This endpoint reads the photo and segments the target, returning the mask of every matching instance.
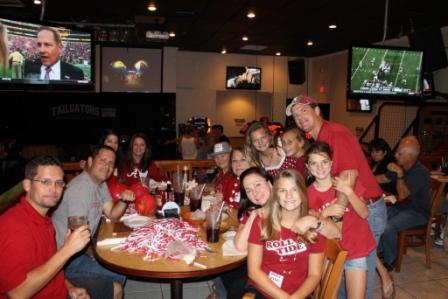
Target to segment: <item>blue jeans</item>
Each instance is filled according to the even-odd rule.
[[[121,275],[111,271],[105,268],[101,265],[92,257],[88,256],[85,254],[79,254],[70,260],[65,267],[64,272],[66,277],[69,279],[92,277],[97,278],[108,278],[118,282],[123,286],[126,280],[126,276]]]
[[[368,205],[369,212],[368,221],[376,243],[378,245],[381,237],[385,229],[387,221],[387,210],[383,197],[375,202]],[[367,282],[366,299],[372,299],[374,291],[376,275],[376,265],[377,249],[375,248],[367,257],[368,274],[367,278]]]
[[[375,202],[368,205],[369,212],[368,221],[375,240],[378,245],[379,240],[385,228],[387,220],[387,211],[385,203],[383,197]],[[376,248],[371,251],[367,257],[367,266],[368,270],[367,275],[367,280],[366,299],[372,299],[374,290],[376,275],[376,257],[377,252]],[[346,298],[345,277],[343,276],[339,293],[339,299],[343,299]]]
[[[391,264],[394,262],[397,256],[398,239],[398,235],[400,231],[408,229],[419,226],[425,225],[428,221],[428,217],[414,210],[408,206],[400,205],[396,206],[391,206],[387,208],[388,218],[387,224],[385,230],[381,239],[381,249],[383,250],[384,260],[386,263]]]

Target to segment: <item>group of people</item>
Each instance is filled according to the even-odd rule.
[[[376,153],[382,147],[381,143],[372,143],[373,164],[369,164],[354,134],[347,128],[337,123],[323,120],[316,100],[306,96],[297,96],[287,108],[286,114],[293,117],[297,127],[289,129],[277,141],[264,123],[254,122],[246,133],[245,144],[232,148],[228,141],[214,143],[212,155],[219,170],[213,184],[216,192],[228,205],[238,209],[239,226],[234,241],[236,249],[248,253],[247,265],[222,275],[215,281],[217,298],[239,298],[246,291],[252,292],[258,298],[307,298],[320,283],[326,239],[339,239],[343,249],[348,251],[344,274],[339,292],[340,298],[373,298],[373,288],[377,269],[382,280],[383,298],[393,298],[395,294],[393,282],[388,270],[396,257],[396,242],[399,231],[427,221],[429,206],[429,172],[418,162],[419,144],[414,137],[403,137],[395,154],[396,162],[390,157],[391,149],[387,147],[383,155]],[[120,299],[126,277],[106,269],[94,259],[89,242],[96,231],[102,215],[114,220],[118,220],[135,196],[131,190],[123,191],[118,202],[113,202],[107,186],[108,181],[117,180],[129,186],[143,178],[166,181],[152,160],[149,139],[142,133],[133,134],[126,154],[120,152],[118,134],[109,130],[101,139],[98,147],[89,158],[81,163],[84,171],[70,182],[62,196],[64,186],[63,173],[60,163],[52,157],[38,157],[27,164],[23,184],[26,194],[19,203],[0,216],[0,259],[2,266],[0,272],[5,279],[0,282],[0,293],[11,297],[62,298],[68,295],[72,298],[85,298],[103,292]],[[399,199],[409,198],[409,204],[386,208],[380,183],[395,187]],[[67,229],[67,217],[80,214],[88,216],[88,224],[73,231]],[[305,132],[315,140],[311,143],[303,137]],[[383,262],[377,257],[377,248],[382,252]],[[49,218],[49,210],[54,210]]]
[[[7,28],[4,24],[0,24],[0,64],[2,68],[1,77],[6,76],[6,69],[9,64],[11,71],[11,79],[21,79],[25,78],[29,79],[46,80],[85,80],[84,72],[79,68],[71,64],[61,60],[61,58],[64,48],[60,32],[55,28],[47,26],[43,26],[37,29],[36,42],[36,51],[40,59],[33,60],[27,60],[18,45],[12,45],[11,53],[9,53],[8,37]],[[73,49],[68,54],[73,55]]]

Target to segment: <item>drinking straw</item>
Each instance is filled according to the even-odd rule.
[[[201,198],[202,197],[202,193],[203,193],[207,184],[204,184],[201,189],[199,194],[198,198]]]
[[[220,209],[218,213],[218,216],[216,221],[216,225],[218,224],[222,216],[223,208],[223,207],[225,203],[223,200],[220,208]]]

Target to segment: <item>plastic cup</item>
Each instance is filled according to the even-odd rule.
[[[206,234],[207,242],[211,243],[215,243],[219,241],[220,227],[221,222],[219,218],[219,212],[218,210],[208,209],[206,213]]]
[[[87,216],[68,216],[67,221],[67,225],[68,229],[75,230],[81,226],[89,224]]]
[[[183,206],[184,205],[184,201],[185,193],[183,192],[174,192],[174,199],[176,203],[180,206]]]
[[[201,208],[202,201],[202,197],[197,197],[200,195],[198,194],[191,194],[190,192],[190,211],[194,212],[195,211]]]

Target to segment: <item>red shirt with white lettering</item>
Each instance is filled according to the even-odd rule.
[[[368,256],[367,255],[377,246],[375,241],[367,219],[364,219],[359,216],[350,203],[346,206],[346,211],[343,216],[342,225],[342,233],[341,246],[343,249],[348,251],[347,260]],[[322,192],[317,190],[312,183],[307,189],[309,204],[309,209],[312,209],[320,213],[325,207],[329,206],[336,197],[336,191],[332,186],[326,191]],[[355,187],[355,193],[359,194],[363,188],[357,183]]]
[[[257,215],[251,228],[249,239],[249,243],[263,246],[263,253],[261,269],[275,284],[286,292],[290,294],[294,293],[302,284],[308,275],[308,260],[310,253],[323,253],[325,246],[324,239],[320,234],[316,243],[312,244],[307,244],[300,240],[294,232],[282,226],[278,239],[263,241],[260,239],[261,227],[261,219]],[[249,279],[249,284],[253,286],[257,287],[255,282]]]

